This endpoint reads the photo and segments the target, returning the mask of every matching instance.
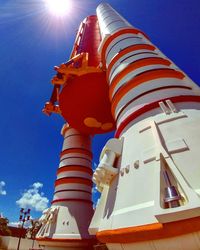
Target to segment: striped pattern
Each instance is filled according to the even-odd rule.
[[[157,101],[141,106],[139,108],[137,107],[129,113],[131,114],[127,116],[122,118],[123,119],[119,122],[119,126],[117,130],[115,135],[116,137],[120,137],[120,136],[126,127],[128,127],[135,119],[141,115],[142,115],[149,111],[155,110],[159,108],[159,102],[164,101],[165,101],[169,98],[164,98],[166,99],[161,99]],[[184,102],[193,103],[200,103],[200,96],[196,96],[192,95],[193,96],[182,95],[184,96],[175,96],[170,98],[171,101],[175,103],[180,103]]]
[[[64,138],[64,140],[61,154],[60,155],[60,163],[57,172],[57,178],[55,182],[55,190],[53,199],[52,204],[75,201],[91,203],[92,175],[92,166],[91,168],[92,161],[91,144],[91,140],[90,136],[82,135],[81,133],[67,125],[66,124],[62,130],[62,134]]]
[[[98,18],[103,39],[101,48],[100,50],[104,67],[107,69],[107,80],[109,84],[109,93],[111,104],[111,108],[113,116],[116,120],[117,128],[116,136],[119,137],[137,117],[143,115],[152,108],[159,112],[158,105],[159,101],[167,99],[179,100],[181,95],[186,103],[194,96],[199,96],[200,92],[192,81],[154,46],[143,32],[133,27],[125,20],[108,4],[100,4],[97,10]],[[192,98],[197,102],[200,98]]]

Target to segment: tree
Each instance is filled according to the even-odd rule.
[[[27,238],[34,239],[35,239],[37,233],[41,227],[41,222],[39,220],[35,219],[36,220],[31,220],[31,228],[28,229],[27,234],[26,233]]]
[[[0,235],[5,236],[10,236],[11,234],[11,232],[9,228],[8,227],[9,220],[6,218],[0,217]]]

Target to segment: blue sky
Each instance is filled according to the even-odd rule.
[[[0,0],[0,101],[1,109],[0,132],[0,210],[11,222],[18,220],[20,200],[25,192],[25,199],[40,199],[40,208],[47,204],[47,200],[51,201],[54,189],[55,172],[58,166],[62,142],[60,131],[64,120],[56,114],[49,117],[43,115],[41,111],[45,102],[49,98],[52,88],[50,80],[54,74],[53,66],[58,65],[69,58],[77,28],[84,17],[91,14],[95,14],[95,9],[101,1],[95,0],[74,0],[72,13],[67,16],[62,20],[51,15],[45,8],[42,0]],[[196,82],[200,82],[200,6],[199,0],[114,0],[107,0],[111,5],[131,23],[142,30],[150,37],[152,42],[158,47]],[[110,135],[95,136],[93,143],[94,162],[98,163],[99,154],[107,139]],[[41,213],[34,211],[40,209],[33,203],[32,217],[39,217]]]

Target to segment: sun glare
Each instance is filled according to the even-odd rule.
[[[45,0],[45,3],[50,12],[54,15],[60,17],[62,17],[68,14],[70,11],[72,7],[72,4],[70,0]]]

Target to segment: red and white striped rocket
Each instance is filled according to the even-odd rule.
[[[40,219],[43,223],[41,228],[37,236],[37,239],[41,245],[45,245],[46,249],[57,249],[57,247],[67,247],[67,249],[90,249],[94,242],[94,237],[91,237],[88,232],[88,227],[93,214],[92,197],[91,198],[92,192],[92,163],[91,140],[90,136],[82,134],[65,123],[61,132],[64,138],[62,150],[60,157],[60,163],[57,172],[57,178],[55,182],[55,190],[52,205],[48,210],[44,212],[43,218]]]
[[[102,39],[99,50],[103,65],[106,71],[112,112],[117,127],[115,137],[107,142],[100,156],[100,162],[93,176],[93,180],[97,185],[98,190],[102,192],[101,196],[90,226],[90,232],[96,235],[99,240],[107,245],[110,250],[134,249],[141,250],[156,249],[160,250],[175,249],[198,249],[197,237],[199,240],[200,224],[200,156],[199,152],[200,144],[200,88],[155,46],[144,33],[131,25],[108,4],[102,2],[97,9],[97,13]]]

